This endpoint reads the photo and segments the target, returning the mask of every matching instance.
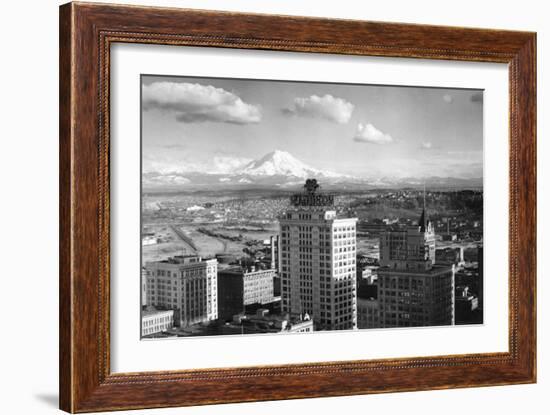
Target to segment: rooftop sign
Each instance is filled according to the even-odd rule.
[[[310,194],[295,194],[291,196],[291,204],[295,206],[334,206],[334,195]]]
[[[315,194],[319,186],[316,179],[307,179],[304,188],[306,192],[292,195],[290,201],[293,206],[334,206],[334,196],[325,194]]]

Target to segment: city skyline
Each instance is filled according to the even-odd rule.
[[[301,190],[288,196],[288,204],[268,219],[251,206],[245,207],[245,199],[229,199],[214,203],[207,202],[181,209],[179,203],[189,206],[188,196],[177,196],[148,209],[142,251],[149,258],[157,250],[155,260],[142,260],[142,330],[142,338],[262,334],[308,333],[323,331],[402,327],[419,327],[483,323],[483,237],[480,211],[481,191],[431,193],[432,204],[443,196],[452,204],[445,208],[456,216],[442,218],[437,212],[433,221],[426,208],[426,191],[422,192],[420,206],[409,203],[418,197],[418,191],[401,191],[399,197],[389,192],[390,199],[418,214],[412,218],[369,220],[358,210],[349,209],[353,203],[342,204],[315,179],[307,179]],[[238,214],[221,221],[216,219],[216,209]],[[222,242],[205,256],[204,243]],[[354,200],[372,208],[371,200],[353,196]],[[450,206],[457,202],[465,207],[460,212]],[[269,239],[258,239],[258,232],[269,235]],[[236,244],[237,250],[227,249],[230,243]],[[163,234],[168,226],[171,230],[169,235]],[[249,200],[258,201],[257,195]]]
[[[223,174],[238,172],[249,163],[277,150],[285,151],[309,166],[332,173],[370,179],[437,176],[467,179],[483,177],[483,95],[481,90],[295,82],[186,77],[144,76],[142,80],[142,125],[143,173],[167,174],[197,172]]]
[[[236,79],[141,76],[141,193],[141,297],[142,338],[258,334],[310,333],[320,331],[483,323],[482,247],[483,243],[483,93],[479,90]]]

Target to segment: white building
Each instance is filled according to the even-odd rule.
[[[142,240],[142,246],[145,246],[154,245],[158,243],[158,238],[154,235],[143,235]]]
[[[146,270],[147,285],[146,289],[147,305],[175,310],[174,318],[175,324],[182,327],[217,319],[218,315],[217,286],[217,259],[203,260],[199,257],[194,255],[185,255],[183,256],[176,256],[163,261],[147,262],[145,266]]]
[[[201,206],[195,205],[192,206],[185,209],[187,210],[185,211],[190,212],[196,212],[204,210],[205,208]]]
[[[332,195],[316,193],[318,185],[315,180],[307,180],[304,193],[293,195],[291,199],[293,207],[280,216],[280,248],[279,256],[281,283],[282,312],[294,315],[308,314],[314,320],[315,330],[357,329],[356,302],[356,218],[337,218],[334,208],[334,200]]]
[[[160,311],[154,310],[156,311],[142,311],[142,336],[146,336],[158,333],[161,333],[168,330],[174,326],[174,310],[164,310]]]

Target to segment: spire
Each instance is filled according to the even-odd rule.
[[[421,232],[425,232],[426,230],[427,221],[426,218],[425,208],[423,208],[419,221],[418,225],[421,227]]]
[[[421,227],[421,232],[425,232],[426,230],[427,224],[426,205],[426,190],[425,183],[424,181],[423,200],[423,207],[421,215],[419,221],[418,225]]]
[[[426,185],[424,180],[423,189],[423,210],[425,210],[426,204]]]

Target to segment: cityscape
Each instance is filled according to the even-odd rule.
[[[266,103],[255,105],[247,102],[254,97],[260,102],[266,91],[296,89],[296,84],[252,80],[242,85],[235,81],[231,90],[223,88],[230,79],[214,87],[212,79],[142,77],[142,138],[143,142],[141,260],[141,339],[226,335],[306,333],[310,332],[483,324],[483,174],[471,156],[481,157],[482,124],[454,108],[451,112],[463,125],[468,120],[468,138],[474,124],[476,135],[468,150],[470,157],[464,163],[451,141],[420,141],[418,156],[412,155],[410,171],[401,174],[343,171],[334,165],[306,162],[292,154],[301,148],[276,149],[248,158],[244,149],[234,149],[239,154],[216,156],[210,163],[200,164],[203,149],[189,162],[187,146],[163,141],[168,134],[188,134],[193,141],[193,129],[227,141],[235,133],[238,141],[248,124],[260,124],[270,109]],[[346,86],[330,84],[332,95],[309,95],[275,114],[289,123],[302,116],[306,122],[348,124],[362,105],[342,98]],[[445,106],[461,100],[467,111],[482,112],[478,90],[439,91],[419,88],[428,105],[440,95]],[[440,154],[453,154],[456,175],[422,174],[412,160],[429,157],[448,165]],[[387,141],[398,154],[401,141],[378,130],[360,136],[384,142],[368,145],[371,158]],[[406,97],[420,92],[402,87],[392,87]],[[268,139],[271,146],[285,143],[279,136]],[[372,124],[358,124],[358,130],[372,130]],[[253,91],[246,101],[236,92]],[[368,87],[354,85],[352,90],[371,91]],[[406,115],[409,106],[394,110]],[[453,126],[451,135],[455,137],[461,129]],[[363,145],[356,134],[350,141]],[[302,88],[320,88],[315,83]],[[173,167],[179,158],[183,167]],[[377,158],[386,158],[384,149]],[[217,130],[224,123],[227,130]]]

